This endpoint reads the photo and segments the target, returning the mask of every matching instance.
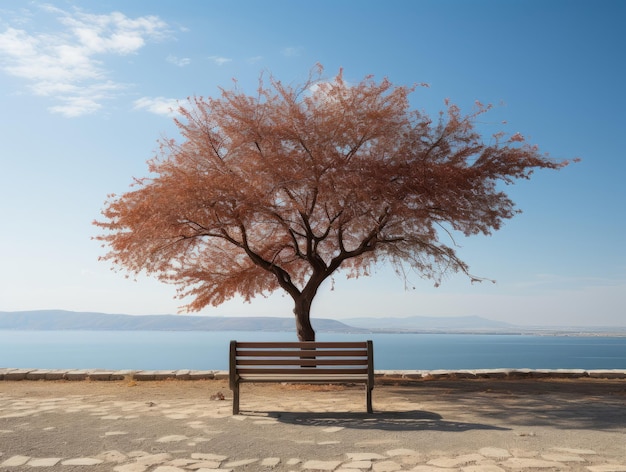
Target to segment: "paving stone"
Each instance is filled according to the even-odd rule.
[[[26,464],[31,458],[28,456],[16,455],[7,459],[1,463],[0,464],[1,467],[11,467],[20,466]]]
[[[259,461],[259,459],[245,459],[243,460],[238,460],[229,462],[224,465],[226,467],[239,467],[251,464]]]
[[[119,462],[117,463],[123,462],[127,460],[127,456],[124,454],[116,450],[109,450],[111,451],[106,451],[94,457],[104,460],[106,462]]]
[[[350,462],[344,463],[341,465],[341,469],[348,469],[355,470],[353,469],[364,470],[370,470],[372,467],[372,462],[370,461],[354,461]]]
[[[144,464],[150,466],[160,464],[167,461],[171,459],[171,455],[168,453],[161,453],[157,454],[153,454],[137,458],[136,461],[137,463]]]
[[[427,464],[432,465],[437,467],[452,468],[468,465],[472,463],[480,461],[484,459],[483,455],[477,454],[468,454],[455,457],[442,457],[430,460]]]
[[[413,466],[422,463],[424,459],[421,455],[406,455],[404,456],[399,456],[395,457],[395,460],[402,464],[404,465],[402,466]]]
[[[479,465],[473,465],[460,468],[462,472],[506,472],[504,469],[494,464],[483,464]]]
[[[149,456],[151,455],[150,453],[142,450],[135,450],[127,453],[127,456],[130,458],[137,458]]]
[[[591,472],[626,472],[626,463],[624,464],[604,464],[592,466],[588,466],[587,469]]]
[[[185,472],[185,469],[169,465],[161,465],[163,466],[159,466],[154,469],[153,468],[153,472]]]
[[[156,380],[160,380],[175,379],[176,377],[176,371],[168,371],[160,370],[154,372],[154,379]]]
[[[374,460],[386,459],[387,457],[379,454],[373,453],[367,453],[357,452],[355,453],[347,453],[346,455],[349,459],[353,461]]]
[[[50,371],[41,369],[36,369],[38,370],[33,370],[27,373],[26,378],[28,380],[45,380],[46,376],[46,374]]]
[[[116,466],[113,468],[114,472],[143,472],[147,470],[148,469],[148,465],[136,463],[131,463],[129,464],[125,464]]]
[[[302,465],[302,469],[306,470],[327,471],[333,471],[342,463],[339,461],[331,461],[313,460],[309,460]]]
[[[186,370],[182,369],[184,370],[179,370],[175,371],[175,375],[177,380],[189,380],[191,371],[190,370]]]
[[[422,465],[417,466],[412,469],[409,469],[413,472],[439,472],[454,471],[458,471],[458,468],[442,468],[434,466],[426,465]]]
[[[297,458],[291,458],[286,461],[287,466],[288,465],[291,466],[296,465],[302,462],[301,459]]]
[[[506,468],[517,469],[547,468],[565,468],[566,466],[562,463],[540,459],[532,458],[525,458],[513,457],[515,458],[510,458],[500,464]]]
[[[386,451],[385,453],[388,457],[405,456],[418,456],[422,455],[418,452],[412,449],[394,449],[392,450]]]
[[[89,379],[93,380],[102,381],[108,381],[112,380],[112,376],[114,375],[114,372],[110,371],[88,371],[88,375]]]
[[[220,468],[216,468],[214,469],[199,469],[198,472],[233,472],[234,469],[226,469]]]
[[[215,461],[221,462],[228,459],[228,456],[214,454],[206,453],[192,453],[191,456],[192,459]]]
[[[61,462],[62,465],[81,466],[87,466],[96,465],[100,464],[104,462],[102,459],[98,459],[89,457],[81,458],[68,459]]]
[[[4,374],[4,380],[22,380],[26,379],[27,374],[31,371],[30,370],[24,369],[12,369]]]
[[[587,455],[596,455],[597,453],[596,451],[589,449],[578,449],[574,448],[558,447],[553,447],[555,448],[551,448],[551,450],[572,454]]]
[[[586,462],[586,460],[578,455],[566,454],[560,454],[542,454],[541,457],[546,460],[554,461],[559,462]]]
[[[191,371],[189,374],[189,379],[192,380],[211,379],[215,378],[215,375],[213,371]]]
[[[88,372],[83,370],[72,370],[74,371],[70,371],[66,372],[64,378],[68,380],[75,381],[84,381],[88,376]]]
[[[33,467],[50,467],[54,466],[61,461],[61,458],[35,458],[28,461],[28,466]]]
[[[495,459],[505,459],[511,457],[511,453],[505,449],[493,447],[485,447],[478,450],[482,456]]]
[[[186,436],[182,435],[168,435],[170,436],[165,436],[160,438],[155,441],[161,443],[178,442],[190,439]]]
[[[375,462],[372,467],[373,472],[392,472],[397,471],[402,469],[401,465],[394,461],[383,461],[379,462]]]
[[[202,461],[186,465],[185,468],[191,470],[216,469],[220,467],[221,463],[220,461],[214,461],[204,460],[206,461]]]
[[[46,374],[45,380],[60,380],[65,379],[65,377],[66,371],[52,370]]]
[[[536,451],[531,451],[524,449],[515,448],[511,448],[510,452],[511,452],[512,456],[522,458],[530,458],[537,457],[537,454],[538,455]]]
[[[185,466],[198,463],[198,461],[193,459],[179,458],[178,459],[174,459],[166,463],[165,465],[169,465],[177,467],[181,467],[185,468]]]
[[[261,466],[266,467],[275,467],[279,465],[281,461],[281,459],[277,457],[268,457],[270,458],[266,458],[261,461]]]

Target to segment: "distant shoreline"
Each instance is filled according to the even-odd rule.
[[[0,331],[14,330],[35,331],[202,331],[210,332],[223,331],[295,332],[294,320],[290,317],[247,316],[237,317],[173,315],[135,315],[64,311],[65,310],[38,310],[34,311],[0,312]],[[542,327],[532,326],[517,326],[476,316],[439,317],[413,316],[404,318],[392,317],[352,318],[341,321],[327,318],[313,318],[312,322],[317,333],[374,334],[419,334],[541,336],[616,337],[626,337],[626,327],[585,327],[563,326]]]
[[[517,331],[475,331],[453,330],[448,331],[426,330],[376,330],[346,331],[316,330],[317,333],[373,334],[413,335],[417,334],[434,335],[459,335],[478,336],[482,335],[489,336],[524,336],[569,337],[596,337],[619,338],[626,337],[626,331],[586,331],[534,330],[530,329]],[[29,331],[50,332],[59,331],[92,332],[176,332],[247,332],[254,331],[266,333],[295,333],[295,330],[249,329],[183,329],[161,328],[46,328],[24,328],[20,327],[12,328],[0,327],[0,332],[21,331]]]

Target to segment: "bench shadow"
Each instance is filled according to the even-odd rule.
[[[450,421],[445,420],[438,414],[431,412],[418,410],[410,411],[378,411],[371,414],[355,412],[274,412],[270,411],[263,414],[275,419],[279,422],[292,425],[326,427],[338,427],[350,429],[375,429],[389,431],[417,431],[422,430],[452,432],[461,432],[471,430],[508,430],[508,429],[485,424]],[[251,412],[242,414],[255,414]]]

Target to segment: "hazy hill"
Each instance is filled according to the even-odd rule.
[[[170,315],[146,315],[140,316],[86,312],[77,312],[57,310],[41,310],[37,311],[0,312],[0,329],[33,330],[130,330],[213,331],[295,331],[295,324],[293,318],[263,317],[222,317],[200,316]],[[335,320],[315,318],[315,329],[321,332],[366,332],[367,330],[352,327]]]
[[[0,329],[39,330],[131,330],[214,331],[295,331],[295,324],[293,318],[265,317],[231,317],[168,315],[143,315],[143,316],[86,312],[77,312],[58,310],[39,310],[35,311],[0,312]],[[353,318],[341,322],[333,319],[315,318],[313,321],[315,329],[320,332],[396,332],[415,331],[413,332],[492,330],[505,330],[511,328],[509,324],[497,322],[476,316],[456,317],[426,317],[416,316],[405,318],[390,317],[386,318]]]
[[[132,315],[66,311],[60,310],[0,312],[0,330],[105,330],[182,331],[246,331],[295,332],[295,323],[293,317],[223,317],[199,315]],[[322,318],[313,318],[314,329],[319,332],[354,333],[446,333],[541,334],[566,335],[585,334],[596,335],[601,334],[626,335],[626,327],[522,327],[477,316],[438,317],[414,316],[410,317],[351,318],[340,321]]]

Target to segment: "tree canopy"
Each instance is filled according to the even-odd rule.
[[[105,231],[98,237],[109,250],[103,258],[133,273],[145,272],[178,286],[179,297],[192,299],[185,309],[195,312],[209,305],[218,305],[238,294],[248,301],[257,295],[283,289],[293,298],[298,338],[311,341],[316,337],[310,322],[311,304],[321,284],[339,269],[352,277],[367,275],[376,263],[389,262],[402,272],[407,266],[438,284],[445,273],[462,272],[473,278],[466,263],[458,257],[451,233],[489,235],[519,211],[501,186],[530,177],[535,168],[559,169],[568,161],[555,162],[527,143],[520,134],[498,134],[484,138],[476,129],[477,118],[490,109],[480,104],[468,115],[450,102],[435,120],[409,106],[409,97],[415,86],[394,86],[387,78],[377,82],[371,75],[354,85],[346,82],[341,71],[332,80],[322,80],[321,66],[300,86],[288,86],[274,78],[260,78],[257,93],[251,96],[236,88],[222,90],[218,98],[193,97],[176,122],[183,140],[161,140],[159,154],[149,162],[150,177],[138,179],[128,193],[110,196],[103,211],[104,220],[94,223]]]

